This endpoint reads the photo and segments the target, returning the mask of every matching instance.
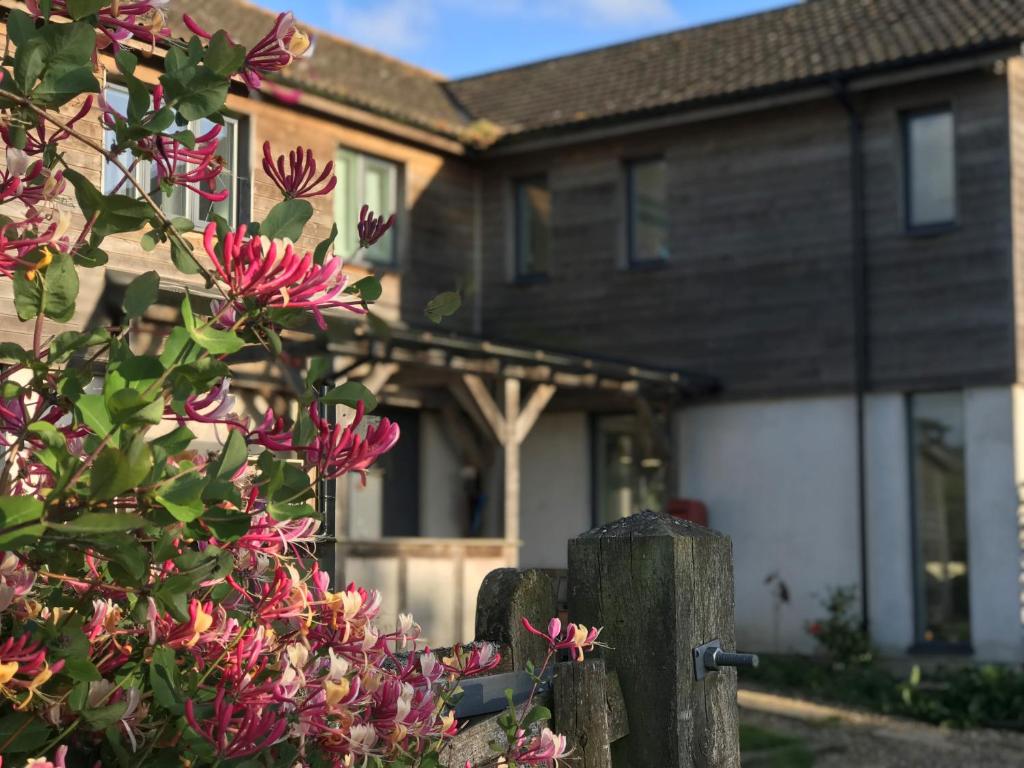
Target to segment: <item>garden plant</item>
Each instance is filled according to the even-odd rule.
[[[364,472],[400,438],[397,425],[370,417],[374,397],[353,381],[327,391],[323,359],[304,362],[305,388],[292,412],[237,416],[231,390],[233,354],[286,360],[281,337],[291,328],[325,329],[325,313],[364,314],[381,293],[373,276],[349,285],[331,236],[309,253],[295,246],[314,210],[308,198],[333,191],[334,169],[301,148],[264,148],[264,171],[283,198],[262,220],[234,227],[212,213],[204,232],[162,210],[158,199],[184,187],[213,204],[226,198],[217,150],[229,88],[267,88],[266,79],[312,51],[312,40],[285,12],[250,50],[185,18],[191,39],[171,38],[168,0],[30,0],[10,12],[0,82],[0,130],[7,160],[0,177],[0,270],[32,344],[0,343],[0,762],[4,768],[303,766],[440,766],[459,726],[452,712],[462,678],[494,668],[499,658],[491,645],[458,646],[442,656],[428,651],[412,616],[384,626],[379,593],[356,585],[338,586],[316,564],[318,483]],[[125,290],[122,319],[112,326],[47,330],[75,318],[80,272],[105,265],[108,238],[129,235],[145,250],[161,249],[177,269],[217,298],[184,293],[177,322],[155,353],[135,349],[128,332],[158,298],[160,274],[142,273]],[[555,765],[566,755],[566,741],[543,726],[551,714],[532,702],[504,714],[493,758],[479,765]],[[547,631],[548,664],[564,649],[579,657],[597,641],[597,631],[553,621]],[[105,195],[71,158],[89,152],[121,176]],[[394,221],[364,209],[356,226],[362,248],[373,245]],[[127,109],[121,113],[101,97],[108,74],[128,89]],[[215,451],[196,446],[196,432],[212,424],[227,436]],[[354,410],[354,418],[336,426],[326,414],[340,405]],[[89,125],[99,119],[114,141],[100,142]],[[160,70],[156,85],[141,76],[143,64]],[[60,195],[77,201],[74,213],[55,203]],[[213,126],[201,136],[188,129],[199,120]],[[150,183],[140,183],[139,164],[152,169]]]

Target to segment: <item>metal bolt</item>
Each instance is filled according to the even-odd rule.
[[[739,667],[750,668],[759,666],[759,660],[758,655],[729,652],[722,650],[720,640],[714,640],[693,650],[694,657],[695,677],[698,681],[703,680],[706,675],[725,667]]]

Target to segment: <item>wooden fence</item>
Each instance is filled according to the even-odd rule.
[[[721,534],[653,512],[644,512],[584,534],[569,543],[568,616],[574,623],[604,627],[600,639],[604,644],[583,663],[560,662],[543,696],[553,714],[552,729],[569,737],[575,768],[730,768],[740,766],[735,669],[725,665],[756,663],[756,658],[723,653],[735,649],[731,540]],[[509,687],[524,700],[528,677],[522,673],[529,661],[539,666],[546,652],[544,641],[522,630],[522,617],[543,628],[558,609],[556,586],[548,573],[532,570],[498,569],[486,577],[477,600],[476,640],[499,643],[505,659],[499,673],[467,683],[460,716],[470,718],[445,761],[453,768],[490,756],[489,742],[503,738],[496,721]]]

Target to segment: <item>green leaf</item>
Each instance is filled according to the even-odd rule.
[[[312,217],[314,210],[312,205],[306,200],[286,200],[276,205],[261,224],[260,234],[272,239],[285,239],[296,241],[301,237],[305,225]]]
[[[154,216],[147,203],[125,195],[104,195],[85,177],[76,171],[68,169],[64,173],[65,177],[75,189],[77,201],[87,219],[98,213],[93,229],[93,234],[101,240],[108,235],[138,231]]]
[[[86,513],[64,524],[47,523],[48,527],[61,532],[88,534],[133,531],[144,527],[149,523],[146,519],[136,514],[130,513]]]
[[[302,518],[314,518],[318,516],[316,510],[308,504],[284,503],[270,502],[267,507],[267,511],[274,520],[280,521],[284,521]]]
[[[0,344],[0,360],[10,362],[27,362],[34,359],[34,355],[17,344],[12,342],[4,342]]]
[[[221,480],[229,480],[246,462],[248,458],[248,450],[244,437],[236,430],[231,430],[224,447],[211,467],[209,476]]]
[[[32,714],[17,712],[12,712],[0,718],[0,745],[4,745],[4,756],[34,752],[44,745],[50,740],[51,734],[50,728],[41,720]]]
[[[182,522],[191,522],[202,517],[205,509],[202,499],[202,494],[206,484],[206,479],[196,471],[187,472],[195,466],[188,462],[182,462],[179,468],[183,474],[164,486],[155,496],[155,500],[166,509],[176,519]]]
[[[75,405],[80,420],[95,434],[101,438],[106,437],[113,428],[113,421],[107,408],[105,399],[102,395],[94,394],[87,394],[79,398]]]
[[[94,500],[107,500],[135,487],[146,478],[153,466],[152,452],[142,437],[136,436],[128,444],[125,450],[109,447],[105,448],[94,462],[91,473],[91,494]]]
[[[334,223],[330,234],[328,238],[320,242],[316,247],[314,251],[314,262],[317,264],[323,264],[327,256],[331,251],[337,240],[339,232],[337,224]]]
[[[90,661],[87,656],[74,656],[66,658],[62,672],[76,682],[93,682],[101,680],[102,676],[95,664]]]
[[[551,711],[546,707],[539,705],[532,708],[522,721],[521,727],[525,730],[532,724],[545,721],[549,721],[553,718]]]
[[[9,38],[16,46],[21,47],[28,41],[30,37],[36,34],[35,20],[25,12],[19,9],[13,9],[9,11],[7,22],[7,30]]]
[[[214,328],[210,325],[199,326],[191,307],[190,297],[186,293],[181,310],[186,331],[195,343],[212,354],[216,355],[229,354],[236,352],[245,346],[245,342],[234,332],[221,330]]]
[[[199,265],[190,251],[186,248],[180,245],[176,240],[171,240],[171,252],[172,262],[179,271],[187,275],[197,274],[201,271]]]
[[[123,700],[118,702],[101,707],[94,707],[83,711],[81,715],[86,724],[93,730],[100,731],[105,729],[121,720],[127,710],[128,704],[127,700]]]
[[[43,533],[42,517],[43,513],[43,503],[35,498],[26,496],[0,497],[0,547],[11,549],[35,542]]]
[[[452,291],[442,293],[433,298],[426,306],[425,313],[430,320],[436,324],[440,324],[444,318],[451,316],[461,308],[462,300],[460,293]]]
[[[221,30],[213,35],[208,45],[204,58],[205,65],[216,74],[222,77],[229,77],[235,74],[244,64],[246,53],[246,49],[242,46],[234,44],[226,32]]]
[[[369,413],[376,409],[378,402],[375,396],[361,382],[349,381],[325,394],[320,399],[320,403],[328,405],[344,405],[354,409],[360,401],[364,404],[365,412]]]
[[[26,270],[18,270],[15,274],[13,282],[15,308],[20,320],[25,321],[31,320],[38,316],[42,308],[43,294],[42,282],[38,278],[37,274],[33,280],[28,279]]]
[[[109,5],[109,0],[67,0],[67,7],[72,19],[79,20],[96,13],[103,8]]]
[[[43,279],[45,296],[44,313],[49,318],[59,322],[67,322],[73,318],[79,290],[79,279],[73,260],[70,256],[58,251],[53,257],[52,263],[46,268]]]
[[[178,679],[178,673],[174,650],[165,646],[160,646],[153,650],[149,671],[149,681],[156,703],[177,716],[184,712],[179,692],[180,686]]]
[[[172,432],[155,439],[152,443],[153,447],[158,447],[166,451],[168,455],[174,455],[186,450],[195,439],[195,435],[186,427],[178,427]]]
[[[108,409],[111,417],[116,424],[135,424],[139,423],[158,424],[162,421],[164,413],[164,401],[160,398],[154,399],[145,396],[135,389],[122,389],[113,393],[107,400]]]
[[[188,65],[178,69],[165,72],[161,79],[168,101],[174,103],[181,117],[187,121],[193,121],[208,117],[219,111],[225,104],[229,87],[229,79],[208,68]]]
[[[109,332],[103,328],[97,328],[86,332],[68,331],[60,334],[51,342],[49,359],[51,363],[61,362],[65,359],[84,349],[105,344],[110,340]]]
[[[373,276],[368,276],[356,282],[346,290],[346,293],[358,294],[363,301],[368,302],[376,302],[380,297],[383,290],[379,279]]]

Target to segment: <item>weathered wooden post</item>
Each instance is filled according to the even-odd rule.
[[[740,766],[735,669],[722,669],[696,681],[693,649],[717,639],[727,651],[735,650],[733,573],[731,541],[725,535],[657,513],[644,512],[587,533],[569,542],[569,616],[573,622],[604,627],[600,640],[610,646],[600,651],[610,672],[617,671],[629,723],[629,735],[610,746],[614,768],[731,768]]]
[[[538,627],[546,627],[549,620],[557,614],[557,602],[554,584],[547,574],[539,570],[519,570],[511,568],[493,570],[485,577],[478,594],[475,628],[475,640],[499,643],[510,657],[508,661],[512,669],[523,670],[528,660],[538,665],[544,658],[547,649],[544,640],[527,633],[522,627],[521,620],[525,617]]]
[[[560,663],[556,666],[553,682],[554,716],[554,729],[560,734],[566,736],[573,755],[575,768],[611,768],[609,714],[607,696],[607,676],[604,659],[589,659],[581,663],[573,661]]]

